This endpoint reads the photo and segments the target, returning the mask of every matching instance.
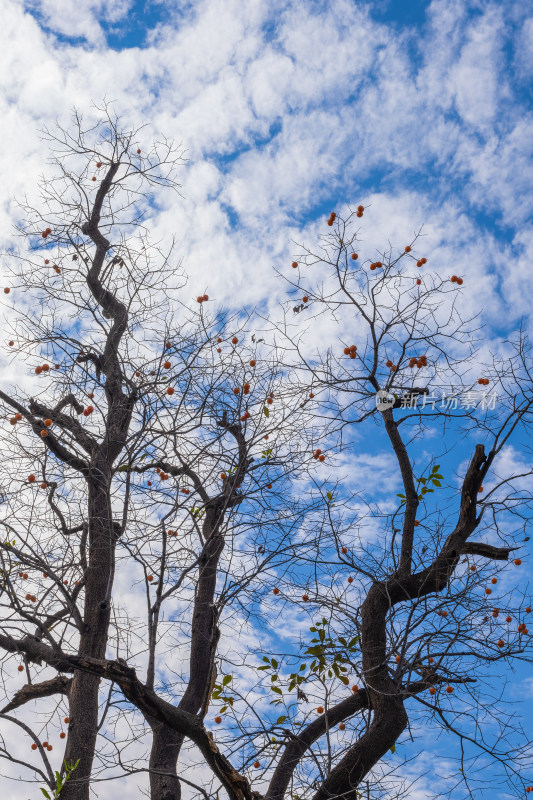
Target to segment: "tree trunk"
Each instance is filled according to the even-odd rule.
[[[181,800],[181,789],[179,780],[177,776],[177,761],[183,740],[183,736],[164,723],[148,718],[152,731],[153,737],[149,764],[150,772],[150,796],[155,800]]]
[[[85,589],[84,629],[80,638],[78,655],[105,658],[110,616],[110,596],[114,574],[115,544],[109,489],[109,481],[106,468],[92,469],[88,479],[89,547]],[[80,761],[77,768],[61,793],[61,800],[90,800],[90,778],[96,743],[98,718],[98,699],[99,681],[98,677],[75,671],[69,697],[70,720],[65,755],[65,761]]]
[[[214,521],[220,519],[219,510],[215,508],[208,511],[204,525],[205,545],[199,561],[199,573],[192,619],[189,682],[178,705],[179,709],[195,714],[201,711],[203,706],[207,707],[210,684],[218,640],[217,614],[214,604],[218,562],[224,546],[224,539]],[[151,800],[180,800],[180,788],[177,776],[177,761],[185,736],[177,733],[162,723],[158,732],[148,719],[154,733],[150,762],[150,768],[164,756],[166,767],[173,773],[167,777],[150,774]],[[168,795],[160,794],[159,781],[166,782]],[[174,787],[175,794],[170,793]]]

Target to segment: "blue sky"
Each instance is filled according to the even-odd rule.
[[[487,332],[478,352],[480,362],[506,350],[501,340],[513,333],[521,319],[531,334],[531,265],[533,257],[532,132],[533,10],[525,3],[482,0],[389,0],[314,2],[310,0],[201,0],[197,2],[130,2],[126,0],[4,0],[0,53],[0,110],[3,127],[0,247],[13,246],[12,224],[18,219],[13,196],[37,199],[36,181],[45,168],[47,146],[39,139],[39,127],[67,121],[74,105],[92,119],[92,102],[110,99],[129,126],[148,122],[147,140],[162,133],[182,143],[188,161],[180,173],[182,198],[158,196],[149,221],[155,239],[168,240],[174,232],[192,288],[199,285],[221,306],[233,311],[255,306],[273,316],[288,294],[272,267],[285,271],[297,250],[293,242],[315,242],[331,209],[341,214],[361,202],[367,207],[360,248],[371,259],[388,243],[401,248],[424,225],[424,248],[437,275],[456,273],[466,276],[460,307],[463,314],[482,312]],[[510,697],[533,696],[530,669],[524,666],[513,676]],[[422,757],[430,775],[412,797],[421,800],[434,777],[431,753],[444,753],[448,745],[443,739]],[[322,320],[316,327],[316,345],[337,335],[336,327]],[[463,467],[473,442],[467,441],[454,453],[448,469]],[[489,787],[476,794],[482,800],[512,796]],[[375,441],[372,428],[360,443],[374,456]],[[363,458],[353,472],[364,477],[368,468]],[[2,362],[7,381],[16,377],[6,361]],[[514,449],[505,456],[509,464],[521,458]],[[9,782],[4,789],[8,800],[17,796]],[[6,321],[13,319],[10,305],[2,309]],[[451,794],[453,800],[465,797],[460,787]],[[106,800],[115,790],[103,788],[100,797]],[[424,453],[436,456],[428,440]]]

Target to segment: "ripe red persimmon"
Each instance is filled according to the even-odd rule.
[[[293,261],[291,265],[293,269],[298,267],[298,263],[297,261]]]
[[[170,369],[171,367],[171,362],[167,361],[166,360],[163,364],[163,368],[166,369]]]
[[[303,296],[302,298],[302,302],[304,303],[308,303],[309,299],[309,297],[307,296]]]
[[[429,692],[431,695],[435,695],[437,690],[433,687],[431,687],[429,688]]]
[[[304,602],[308,602],[309,600],[309,596],[307,594],[303,594],[305,595],[302,595],[302,599]]]
[[[405,246],[404,251],[407,253],[411,252],[411,248],[412,249],[410,245],[406,245],[408,246]]]
[[[320,714],[324,713],[324,707],[320,706],[316,709],[318,714]]]
[[[23,665],[19,665],[17,669],[22,672],[23,670],[24,672],[24,667]]]
[[[36,478],[34,474],[30,474],[28,477],[28,482],[31,483],[35,482]]]
[[[347,548],[345,547],[344,546],[341,550],[342,553],[345,554],[348,552]]]
[[[231,341],[233,344],[237,344],[238,342],[238,338],[235,336],[233,336]]]
[[[166,393],[169,395],[173,395],[175,390],[171,387],[169,387],[166,389]]]
[[[279,594],[279,590],[276,586],[272,591],[274,595],[275,595]]]
[[[358,254],[356,253],[352,253],[351,255],[351,259],[355,261],[358,259]]]
[[[214,719],[214,720],[216,724],[220,724],[222,721],[222,717],[218,716],[217,715]]]

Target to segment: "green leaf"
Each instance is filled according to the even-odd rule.
[[[275,725],[276,724],[280,724],[286,721],[287,720],[287,716],[280,716],[276,721]]]
[[[432,482],[434,486],[441,487],[442,484],[441,483],[439,480],[433,479]]]
[[[232,675],[230,674],[231,675],[226,675],[223,679],[222,684],[223,686],[227,686],[232,680]]]
[[[47,800],[51,800],[51,795],[44,789],[42,788],[40,789],[45,798],[47,798]]]
[[[268,418],[270,415],[269,409],[265,406],[263,410],[264,415]]]
[[[271,664],[273,668],[277,670],[278,668],[278,663],[276,659],[272,658],[271,660]]]
[[[390,751],[393,755],[395,753],[396,749],[396,748],[395,744],[393,744],[390,749]]]
[[[331,501],[333,500],[333,496],[331,492],[327,491],[326,494],[327,499]]]
[[[270,659],[268,657],[264,656],[263,657],[263,661],[269,664],[270,664]]]
[[[283,695],[283,693],[281,689],[277,687],[273,686],[271,687],[271,691],[276,693],[280,695]]]

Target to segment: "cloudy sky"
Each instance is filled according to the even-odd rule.
[[[187,160],[180,172],[181,197],[162,195],[149,225],[156,240],[177,236],[177,250],[192,283],[228,308],[271,307],[287,299],[287,289],[273,267],[285,272],[300,242],[313,243],[332,209],[341,215],[360,203],[368,207],[361,231],[362,247],[369,258],[388,243],[403,247],[423,225],[424,247],[437,271],[464,275],[463,312],[482,312],[490,335],[503,337],[515,329],[522,317],[531,331],[531,293],[529,285],[533,255],[532,133],[533,9],[527,2],[475,0],[199,0],[138,2],[119,0],[0,0],[0,115],[3,145],[0,151],[1,250],[11,247],[18,212],[14,197],[37,197],[36,183],[45,170],[48,151],[38,132],[58,120],[66,126],[74,106],[89,120],[97,116],[92,104],[110,100],[128,127],[147,123],[146,140],[162,135],[180,142]],[[10,319],[9,303],[2,312]]]

